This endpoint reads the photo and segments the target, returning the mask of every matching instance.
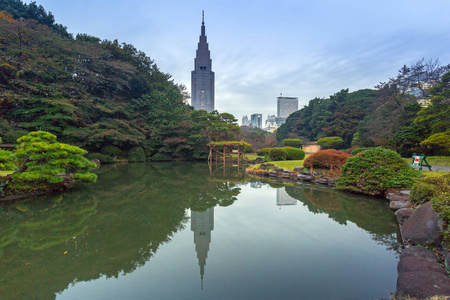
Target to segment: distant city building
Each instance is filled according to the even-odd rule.
[[[191,73],[191,95],[192,99],[191,104],[196,110],[204,109],[208,112],[214,111],[215,107],[215,98],[214,91],[215,75],[212,71],[212,61],[210,57],[210,52],[208,47],[207,38],[205,34],[204,13],[202,13],[202,20],[201,33],[194,63],[194,69]]]
[[[298,98],[296,97],[287,97],[279,96],[281,97],[277,97],[277,117],[283,118],[287,118],[290,114],[298,110]]]
[[[249,119],[247,115],[245,115],[244,117],[243,115],[242,121],[242,125],[247,125],[247,127],[250,123]]]
[[[265,130],[269,132],[273,132],[277,130],[278,126],[276,122],[276,118],[275,115],[268,115],[268,116],[265,123]]]
[[[286,117],[276,117],[276,122],[277,126],[280,126],[286,122]]]
[[[250,121],[254,129],[255,128],[262,128],[262,114],[252,114],[251,117]]]

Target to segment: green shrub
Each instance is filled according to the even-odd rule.
[[[98,160],[102,163],[104,164],[109,163],[113,163],[114,161],[114,160],[111,156],[102,154],[100,153],[88,153],[86,157],[87,158],[90,160]]]
[[[411,189],[410,200],[414,203],[419,204],[424,203],[429,201],[435,196],[439,193],[438,192],[434,186],[430,184],[422,182],[416,182]]]
[[[412,186],[415,181],[420,175],[419,171],[409,166],[409,164],[403,160],[399,154],[391,150],[377,147],[364,151],[355,156],[348,158],[347,162],[342,168],[341,176],[336,182],[338,189],[362,193],[372,195],[384,195],[389,188],[408,188]]]
[[[119,147],[111,145],[106,145],[108,146],[103,147],[101,151],[102,153],[102,154],[111,156],[112,157],[120,157],[122,153],[122,151]]]
[[[283,145],[288,146],[299,148],[301,148],[303,144],[302,140],[300,139],[284,139],[282,142]]]
[[[450,192],[445,192],[437,195],[431,199],[433,208],[444,221],[444,231],[442,232],[443,236],[443,243],[450,245]]]
[[[287,155],[286,160],[303,160],[305,157],[305,153],[302,149],[289,147],[285,147],[281,148],[284,149],[286,151]]]
[[[359,147],[352,147],[348,149],[345,151],[345,152],[349,154],[355,155],[351,153],[353,152],[352,151],[356,149],[359,149]]]
[[[445,193],[450,193],[450,173],[440,177],[430,177],[424,178],[414,184],[411,190],[410,200],[416,203],[424,203],[430,201],[434,197],[440,194]]]
[[[346,163],[348,157],[351,157],[351,155],[347,153],[337,150],[329,149],[327,150],[321,150],[315,153],[310,156],[305,160],[303,165],[308,168],[317,167],[317,168],[334,169],[338,169]]]
[[[145,162],[146,160],[146,158],[145,153],[143,148],[138,146],[139,147],[134,147],[129,150],[127,156],[128,160],[131,162]]]
[[[0,171],[13,171],[17,168],[16,163],[16,159],[14,154],[13,153],[13,152],[0,149]]]
[[[367,150],[371,148],[355,148],[357,149],[353,149],[351,152],[351,153],[353,156],[357,155],[357,154]]]
[[[287,160],[285,159],[289,156],[284,148],[272,148],[268,153],[268,155],[271,161],[280,161]]]
[[[263,148],[258,150],[257,149],[256,154],[259,156],[263,156],[267,154],[272,148]]]
[[[323,150],[324,149],[338,149],[342,147],[344,143],[343,139],[340,137],[334,136],[336,137],[328,137],[322,138],[317,141],[317,144],[321,146]]]

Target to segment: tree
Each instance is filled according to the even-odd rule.
[[[22,137],[17,141],[21,144],[17,148],[16,155],[22,164],[20,171],[13,174],[13,178],[28,181],[35,181],[52,186],[61,183],[66,180],[78,180],[86,182],[95,182],[97,177],[95,174],[89,172],[89,168],[97,166],[82,156],[88,152],[75,146],[57,142],[55,135],[42,131],[36,131]]]

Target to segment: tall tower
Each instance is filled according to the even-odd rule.
[[[202,20],[201,33],[196,53],[196,57],[194,61],[194,69],[191,73],[191,95],[192,99],[191,104],[196,110],[204,109],[208,112],[212,112],[215,108],[214,89],[215,75],[212,71],[212,61],[210,57],[210,52],[208,47],[207,38],[205,34],[204,11],[202,13]]]

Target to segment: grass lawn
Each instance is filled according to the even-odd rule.
[[[443,176],[446,175],[450,174],[450,172],[439,172],[425,171],[421,171],[422,176],[423,175],[427,178],[438,178]]]
[[[284,168],[282,169],[293,171],[294,168],[296,167],[303,166],[303,164],[304,160],[293,160],[289,161],[271,161],[270,163],[274,164],[276,166],[274,167]],[[257,165],[252,166],[252,170],[253,168],[255,169],[259,168],[260,164],[255,164]],[[307,154],[305,155],[305,159],[311,155]]]

